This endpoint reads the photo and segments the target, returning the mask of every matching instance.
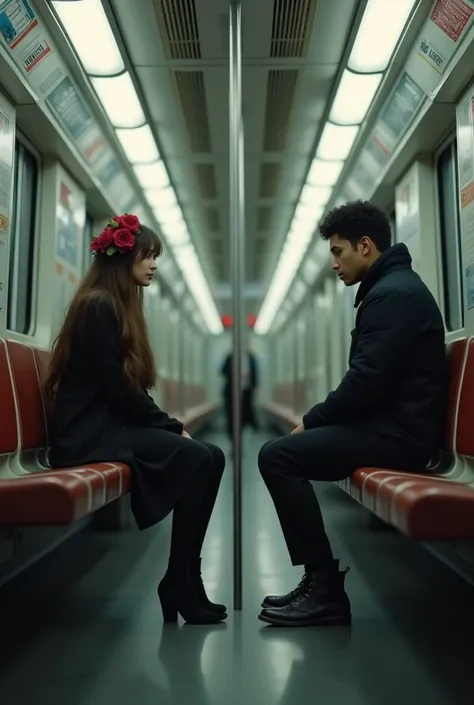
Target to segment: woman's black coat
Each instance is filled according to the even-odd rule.
[[[58,468],[98,462],[122,462],[132,466],[132,507],[140,528],[145,528],[162,519],[174,506],[185,487],[188,480],[187,473],[176,469],[177,452],[186,440],[180,437],[184,425],[159,408],[145,389],[131,389],[125,381],[123,374],[124,357],[121,334],[121,323],[110,303],[103,299],[95,299],[85,304],[82,328],[74,332],[68,372],[61,381],[53,410],[50,432],[51,438],[50,460],[52,468]]]

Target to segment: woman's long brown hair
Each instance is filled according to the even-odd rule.
[[[125,382],[135,388],[141,387],[150,388],[156,384],[157,376],[156,366],[149,339],[143,305],[143,289],[135,284],[132,274],[132,268],[135,261],[146,258],[152,252],[158,257],[162,252],[162,243],[156,234],[146,226],[142,226],[134,248],[127,254],[116,253],[111,256],[104,254],[96,255],[88,271],[68,307],[64,322],[60,332],[54,343],[48,377],[45,384],[45,394],[50,401],[54,400],[61,380],[68,372],[73,342],[83,330],[87,306],[94,302],[106,300],[111,304],[121,324],[124,356],[123,374]]]

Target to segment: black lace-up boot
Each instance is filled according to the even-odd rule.
[[[284,595],[276,596],[266,596],[261,605],[264,608],[281,608],[288,604],[297,597],[304,592],[311,574],[310,572],[305,572],[301,581],[295,589]],[[339,570],[339,560],[335,559],[334,562],[334,566],[337,571]]]
[[[351,609],[349,599],[345,591],[344,585],[345,577],[349,569],[343,572],[339,571],[334,564],[331,568],[314,570],[308,573],[298,595],[287,604],[282,607],[264,608],[259,616],[259,619],[272,625],[292,627],[327,626],[347,626],[351,624]]]

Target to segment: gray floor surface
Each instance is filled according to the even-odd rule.
[[[228,624],[212,627],[183,625],[163,627],[155,586],[167,566],[170,520],[142,534],[133,527],[121,534],[88,532],[77,536],[0,591],[0,705],[188,705],[301,705],[312,702],[321,705],[465,705],[474,703],[474,590],[421,547],[394,532],[375,530],[366,511],[332,485],[316,486],[335,553],[351,570],[346,581],[353,608],[353,627],[333,629],[282,629],[266,626],[256,618],[264,594],[286,591],[297,583],[302,573],[290,565],[274,510],[256,467],[257,451],[268,436],[246,434],[243,468],[244,606],[242,612],[232,612],[232,469],[230,459],[203,553],[203,569],[209,596],[230,605]],[[207,436],[230,453],[229,444],[220,434]]]

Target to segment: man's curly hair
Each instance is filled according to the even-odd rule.
[[[328,212],[319,225],[319,229],[322,239],[327,240],[333,235],[337,235],[342,239],[350,241],[354,249],[363,236],[369,237],[381,253],[391,246],[391,230],[389,221],[384,212],[369,202],[359,200],[347,203]]]

